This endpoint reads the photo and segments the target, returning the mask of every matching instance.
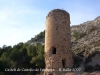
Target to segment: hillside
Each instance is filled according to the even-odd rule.
[[[99,39],[100,35],[100,17],[97,17],[95,20],[86,22],[82,24],[76,26],[72,26],[71,28],[71,32],[72,38],[71,36],[72,40],[71,38],[72,44],[72,50],[77,54],[78,53],[82,53],[84,57],[85,56],[89,56],[88,55],[93,53],[95,51],[99,51],[100,49],[100,37]]]
[[[100,71],[100,16],[91,21],[88,21],[78,25],[73,25],[71,28],[71,40],[72,46],[73,56],[75,61],[74,63],[74,67],[82,67],[83,71],[90,72],[96,71]],[[45,35],[45,31],[42,32],[35,36],[35,38],[33,38],[26,43],[30,44],[34,44],[39,43],[44,44],[45,40],[44,42],[45,38],[44,39]],[[37,36],[41,35],[39,34],[43,34],[43,36],[39,38],[38,39],[37,41],[32,39],[37,39]]]

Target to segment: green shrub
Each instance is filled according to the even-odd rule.
[[[80,38],[84,37],[86,34],[87,33],[83,32],[79,33],[76,29],[75,31],[74,29],[72,37],[73,36],[75,39],[75,41],[79,39]]]
[[[77,31],[75,29],[73,32],[73,35],[72,35],[75,39],[76,41],[78,39],[79,35]]]

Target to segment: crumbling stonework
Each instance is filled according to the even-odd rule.
[[[46,69],[51,70],[49,69],[54,69],[54,71],[45,71],[44,75],[62,75],[66,72],[62,71],[63,68],[71,68],[73,64],[72,54],[71,49],[71,39],[70,24],[70,17],[69,13],[64,10],[57,9],[53,9],[55,10],[50,11],[46,18],[46,23],[45,38],[45,57]]]

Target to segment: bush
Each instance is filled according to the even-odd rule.
[[[97,29],[97,27],[96,26],[92,26],[89,28],[89,32],[91,32]]]
[[[73,33],[73,35],[72,35],[75,39],[75,41],[79,39],[80,38],[84,37],[86,34],[85,32],[78,33],[78,31],[74,30]]]
[[[84,31],[83,33],[79,33],[79,38],[81,38],[85,36],[86,34]]]
[[[75,56],[73,57],[74,63],[73,68],[78,68],[83,61],[79,56]]]
[[[76,40],[77,40],[79,36],[77,31],[75,29],[73,32],[73,35],[72,35],[75,39]]]
[[[93,66],[91,65],[87,65],[89,66],[85,66],[85,72],[93,72]]]

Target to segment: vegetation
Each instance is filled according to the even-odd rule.
[[[89,29],[89,33],[90,33],[95,30],[97,29],[97,27],[92,25]]]
[[[76,40],[77,40],[79,36],[77,31],[75,29],[73,32],[73,35],[72,35],[75,39]]]
[[[93,66],[91,65],[87,65],[89,66],[85,65],[85,70],[83,71],[88,72],[93,72]]]
[[[42,31],[38,34],[34,36],[36,37],[32,38],[31,37],[31,41],[38,41],[40,39],[45,37],[45,29],[42,33]]]
[[[74,56],[73,59],[74,60],[73,65],[74,63],[73,68],[79,68],[81,63],[84,61],[78,56]]]
[[[4,74],[5,75],[12,75],[16,74],[16,72],[12,71],[4,71],[8,69],[6,68],[10,69],[12,68],[12,69],[16,68],[16,69],[20,68],[20,69],[24,68],[25,69],[30,69],[30,68],[34,69],[39,68],[43,68],[45,67],[44,58],[44,46],[41,44],[37,43],[35,47],[34,43],[33,45],[30,45],[26,43],[19,43],[19,44],[12,46],[14,47],[4,45],[1,49],[0,47],[0,73],[3,72]],[[21,75],[19,74],[23,73],[23,75],[30,75],[34,74],[34,75],[40,71],[20,71],[21,72],[17,72],[17,75]]]
[[[85,32],[80,32],[82,33],[78,32],[76,31],[78,30],[74,30],[73,33],[73,35],[72,35],[75,39],[75,41],[79,39],[80,38],[84,37],[86,34]]]

